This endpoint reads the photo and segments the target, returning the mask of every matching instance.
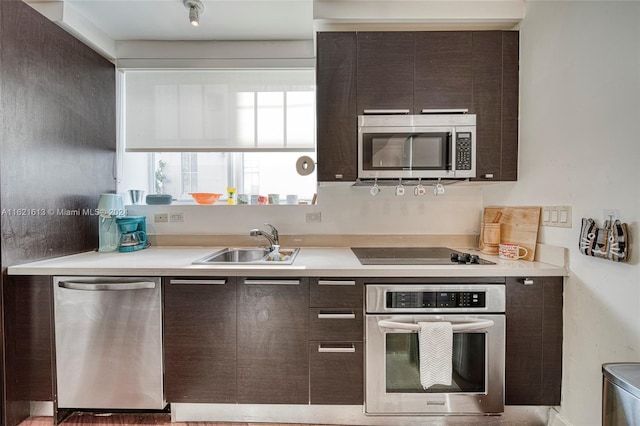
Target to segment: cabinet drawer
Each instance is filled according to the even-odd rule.
[[[324,342],[310,341],[309,346],[310,374],[310,404],[363,405],[363,342]]]
[[[312,278],[310,281],[310,307],[322,307],[341,308],[346,307],[359,308],[363,307],[363,279],[339,278]]]
[[[310,316],[309,320],[310,340],[360,341],[363,341],[363,310],[360,308],[312,308],[308,310]]]

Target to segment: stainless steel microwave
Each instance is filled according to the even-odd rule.
[[[471,178],[476,176],[476,118],[475,114],[455,113],[417,115],[358,115],[358,179],[385,178]]]

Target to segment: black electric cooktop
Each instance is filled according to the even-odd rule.
[[[351,249],[362,265],[438,265],[461,264],[469,264],[490,265],[496,263],[479,258],[477,255],[472,255],[444,247],[356,247]]]

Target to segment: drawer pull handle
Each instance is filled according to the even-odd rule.
[[[387,115],[394,114],[409,114],[411,110],[407,109],[364,109],[363,113],[366,115],[371,114],[383,114]]]
[[[523,281],[523,284],[526,285],[532,285],[534,284],[534,280],[529,278],[525,278]]]
[[[423,114],[467,114],[469,109],[463,108],[459,109],[422,109],[421,112]]]
[[[245,282],[246,285],[300,285],[300,280],[270,280],[266,279],[260,280],[262,279],[246,279]]]
[[[356,351],[355,345],[344,346],[342,347],[337,347],[318,345],[318,352],[321,353],[355,353]]]
[[[323,313],[319,312],[317,317],[320,319],[355,319],[357,315],[353,312],[349,313]]]
[[[169,283],[173,285],[176,284],[189,284],[212,285],[223,285],[227,284],[227,279],[208,279],[210,280],[205,279],[201,280],[191,279],[171,279]]]
[[[334,286],[354,286],[356,285],[356,281],[354,280],[319,280],[317,285]]]

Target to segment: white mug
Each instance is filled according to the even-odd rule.
[[[293,205],[298,204],[298,196],[294,194],[290,194],[286,196],[287,204]]]
[[[514,243],[499,243],[499,257],[503,259],[512,260],[522,259],[527,256],[528,252],[526,248]],[[523,254],[520,252],[523,251]]]
[[[271,204],[279,204],[280,202],[280,198],[279,194],[268,194],[268,203]]]

